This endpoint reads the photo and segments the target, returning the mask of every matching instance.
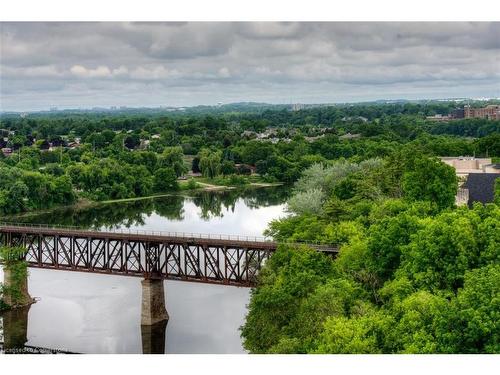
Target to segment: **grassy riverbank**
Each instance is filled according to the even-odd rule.
[[[213,191],[233,190],[233,189],[249,187],[256,188],[264,188],[275,187],[283,185],[282,183],[251,182],[241,185],[221,185],[221,179],[196,178],[196,188],[188,188],[189,180],[185,180],[179,181],[180,190],[158,194],[140,197],[135,197],[92,202],[95,204],[105,204],[137,201],[170,196],[185,196],[181,193],[188,192]]]
[[[254,186],[268,187],[275,186],[279,186],[284,184],[280,182],[269,182],[265,180],[265,179],[258,175],[242,176],[244,175],[233,175],[229,176],[210,178],[202,177],[198,177],[194,179],[196,183],[206,186],[208,185],[218,187],[229,187]]]

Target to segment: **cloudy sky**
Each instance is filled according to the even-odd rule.
[[[51,107],[70,108],[101,106],[184,106],[249,101],[276,103],[313,103],[363,101],[375,99],[469,97],[500,97],[500,23],[332,23],[0,23],[0,110],[37,110]]]

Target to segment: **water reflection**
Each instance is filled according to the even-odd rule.
[[[2,324],[0,327],[1,332],[0,337],[3,337],[3,348],[7,354],[24,349],[25,345],[28,341],[27,337],[28,323],[28,314],[31,306],[30,305],[26,307],[13,310],[7,311],[2,314]]]
[[[167,324],[149,328],[141,326],[141,287],[140,278],[38,269],[30,269],[29,291],[32,296],[41,299],[24,315],[8,318],[6,322],[17,322],[17,326],[25,329],[15,330],[14,341],[16,345],[57,349],[64,352],[99,353],[244,353],[238,329],[243,324],[250,292],[249,288],[183,282],[167,280],[165,284],[165,301],[170,318]],[[284,215],[285,189],[250,189],[217,193],[198,193],[191,197],[175,196],[114,204],[104,204],[88,209],[58,210],[53,213],[27,217],[23,217],[23,221],[99,228],[103,227],[209,233],[223,233],[243,235],[261,235],[271,220]],[[0,280],[4,277],[0,268]]]
[[[254,188],[238,189],[214,192],[200,192],[194,193],[190,196],[174,195],[159,198],[97,205],[90,208],[70,208],[55,210],[47,214],[29,215],[8,219],[7,221],[84,227],[97,229],[102,228],[137,228],[148,226],[147,219],[155,215],[162,218],[163,223],[182,222],[181,231],[196,231],[184,224],[192,224],[211,223],[215,220],[239,215],[234,215],[238,209],[249,211],[265,208],[274,208],[273,213],[282,214],[283,210],[283,205],[287,198],[288,192],[287,187],[275,187],[273,188]],[[226,227],[220,233],[260,235],[262,231],[255,233],[241,232],[249,228],[235,228],[231,220],[225,220]],[[216,233],[210,229],[211,225],[201,225],[207,232]],[[198,223],[185,223],[192,220],[192,216],[196,216]]]
[[[28,318],[31,305],[7,311],[0,313],[0,341],[3,353],[9,354],[56,353],[71,353],[67,351],[54,348],[47,348],[28,345]],[[142,354],[166,354],[166,331],[168,320],[149,326],[141,326]]]
[[[168,320],[147,326],[143,325],[142,324],[141,328],[142,350],[143,354],[162,354],[166,353],[165,349],[166,343],[166,331]]]

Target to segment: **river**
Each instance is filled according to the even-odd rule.
[[[29,293],[38,300],[25,314],[21,313],[2,316],[2,326],[13,326],[5,323],[14,321],[17,330],[25,330],[26,346],[81,353],[141,353],[146,350],[143,342],[153,339],[165,353],[245,353],[240,336],[239,327],[243,324],[249,299],[250,289],[246,288],[165,280],[166,305],[170,318],[166,327],[166,334],[161,330],[154,333],[141,331],[140,321],[141,307],[141,287],[140,278],[37,269],[29,269]],[[287,189],[283,187],[242,189],[222,192],[202,192],[187,196],[180,195],[127,202],[104,204],[84,209],[62,209],[40,215],[25,216],[16,220],[31,223],[68,225],[90,228],[158,230],[180,232],[261,236],[271,220],[286,216],[284,203],[287,197]],[[13,333],[2,332],[0,327],[0,333],[6,336]],[[4,275],[0,269],[1,280]]]

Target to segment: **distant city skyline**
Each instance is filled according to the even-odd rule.
[[[241,102],[262,102],[271,104],[360,102],[378,100],[500,97],[500,23],[465,23],[455,22],[433,23],[347,23],[339,22],[317,23],[94,23],[0,23],[0,111],[25,111],[102,107],[142,107],[214,105]]]
[[[313,102],[309,103],[297,102],[284,103],[252,102],[234,102],[211,104],[199,104],[183,106],[175,106],[163,105],[153,106],[129,105],[131,106],[121,105],[76,107],[72,106],[63,107],[55,106],[46,107],[46,108],[18,110],[0,110],[0,113],[27,113],[46,112],[69,111],[110,111],[152,109],[180,110],[201,107],[220,107],[232,105],[245,104],[251,105],[288,106],[294,109],[310,108],[316,106],[328,106],[358,104],[380,103],[384,104],[397,103],[439,102],[457,102],[457,108],[462,108],[464,102],[468,100],[478,102],[500,101],[500,97],[487,97],[465,98],[429,98],[407,99],[403,98],[395,99],[377,99],[365,101],[337,102],[325,102],[321,103]]]

